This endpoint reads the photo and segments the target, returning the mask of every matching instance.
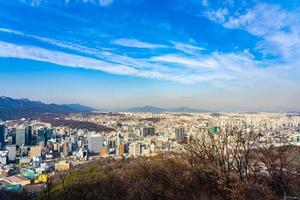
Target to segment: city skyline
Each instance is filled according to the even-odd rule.
[[[100,109],[122,109],[147,105],[170,108],[186,106],[193,108],[224,111],[259,110],[286,108],[299,109],[300,85],[299,72],[300,34],[300,3],[295,1],[285,2],[273,0],[259,1],[188,1],[178,0],[174,1],[120,0],[3,0],[0,4],[0,95],[16,98],[26,98],[51,103],[78,103]]]

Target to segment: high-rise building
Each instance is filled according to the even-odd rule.
[[[75,151],[78,147],[78,145],[79,137],[74,135],[73,135],[71,136],[70,136],[71,150],[71,151]]]
[[[33,130],[33,127],[32,126],[28,126],[26,132],[26,136],[25,141],[26,145],[32,145]]]
[[[116,141],[112,139],[109,138],[108,143],[108,148],[115,148],[116,145]]]
[[[63,153],[64,157],[68,157],[69,155],[69,154],[70,150],[69,152],[70,147],[70,143],[67,141],[66,140],[63,144]]]
[[[116,134],[115,143],[115,148],[119,148],[118,147],[121,141],[120,138],[120,133],[118,133]]]
[[[0,149],[4,149],[3,148],[5,144],[5,128],[6,130],[5,124],[0,124]]]
[[[181,142],[184,141],[185,135],[185,131],[184,127],[178,127],[176,128],[175,129],[175,139],[177,142]]]
[[[20,125],[20,126],[16,128],[16,145],[21,146],[26,144],[26,127],[24,125]]]
[[[125,146],[122,142],[119,146],[117,151],[117,155],[122,156],[125,152]]]
[[[47,128],[46,131],[46,135],[45,136],[46,142],[52,138],[54,133],[54,129],[50,128]]]
[[[141,131],[142,136],[146,137],[146,136],[150,135],[154,135],[155,133],[155,128],[151,126],[145,126],[147,127],[143,127]]]
[[[141,154],[141,144],[139,143],[131,143],[129,146],[129,155],[131,156],[135,156],[133,157],[138,156]]]
[[[87,139],[88,139],[88,149],[90,153],[99,153],[101,148],[103,147],[104,141],[104,137],[100,135],[89,135]]]
[[[36,143],[39,145],[46,145],[48,140],[52,138],[53,136],[53,134],[54,130],[49,128],[42,127],[38,129],[37,132]]]
[[[41,128],[37,130],[36,139],[36,145],[45,145],[45,132],[43,128]]]
[[[9,145],[8,147],[7,145],[8,155],[8,160],[11,161],[15,161],[16,157],[16,145]]]
[[[118,148],[120,144],[124,141],[124,134],[122,133],[117,133],[116,135],[115,142],[115,146],[113,147]]]

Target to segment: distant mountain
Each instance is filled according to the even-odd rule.
[[[180,108],[175,108],[170,110],[170,112],[177,112],[186,113],[201,112],[208,112],[210,111],[197,109],[186,107],[178,107]]]
[[[165,112],[165,109],[164,109],[157,107],[149,106],[146,106],[142,107],[137,107],[131,108],[125,111],[128,112],[147,112],[156,113]]]
[[[96,111],[97,109],[90,107],[79,104],[62,104],[62,106],[65,106],[78,111],[79,112],[89,112]]]
[[[202,112],[209,112],[205,110],[195,109],[187,107],[169,108],[163,108],[151,106],[145,106],[143,107],[137,107],[131,108],[125,111],[126,112],[149,112],[154,113],[171,112],[185,113]]]
[[[82,106],[78,104],[58,105],[59,104],[46,104],[39,101],[33,101],[26,99],[15,99],[8,97],[3,96],[1,97],[0,98],[0,119],[5,120],[9,119],[30,118],[36,118],[36,117],[47,113],[48,114],[65,114],[81,112],[89,112],[94,109],[84,106]]]

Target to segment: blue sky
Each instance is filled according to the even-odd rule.
[[[2,95],[20,98],[24,97],[47,102],[64,103],[80,103],[100,108],[125,108],[134,106],[151,105],[165,107],[187,106],[215,110],[242,110],[277,109],[284,107],[300,109],[300,83],[300,2],[296,0],[285,1],[271,0],[260,1],[254,0],[240,1],[228,0],[112,0],[1,0],[0,5],[0,90]]]

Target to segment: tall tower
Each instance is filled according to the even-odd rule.
[[[27,144],[25,143],[26,137],[26,127],[24,125],[20,125],[17,129],[16,127],[16,145],[21,146]]]
[[[3,148],[5,144],[4,141],[5,143],[5,124],[0,124],[0,149],[4,149]]]

